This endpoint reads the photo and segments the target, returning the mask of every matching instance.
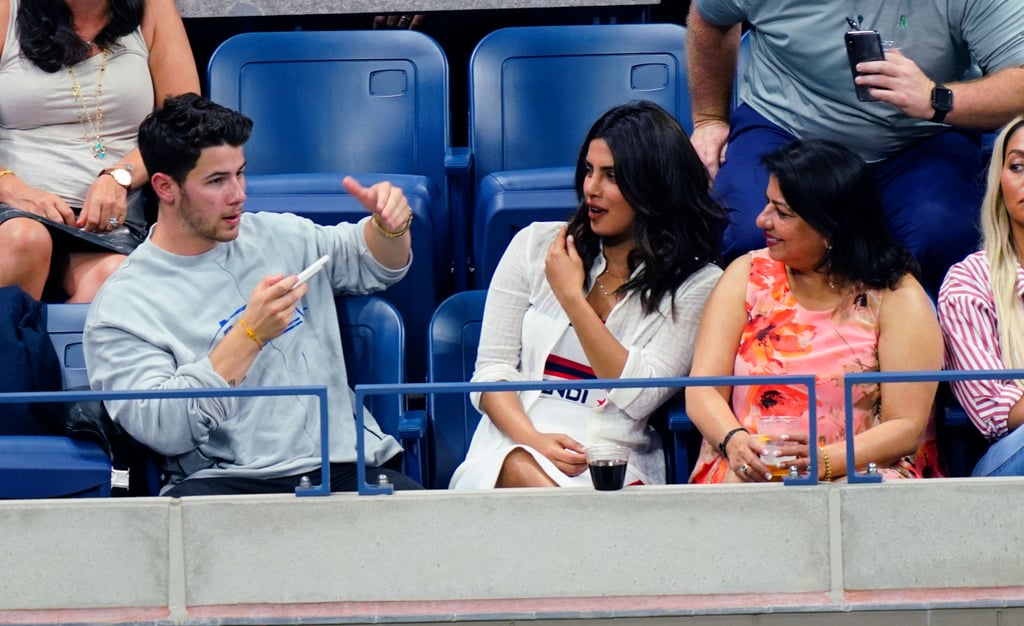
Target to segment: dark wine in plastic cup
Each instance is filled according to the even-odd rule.
[[[592,481],[596,490],[606,491],[623,489],[626,472],[627,463],[623,460],[598,460],[589,464]]]
[[[587,446],[586,455],[593,485],[596,490],[607,491],[622,489],[624,485],[629,452],[628,448],[612,445],[602,445],[598,446]]]

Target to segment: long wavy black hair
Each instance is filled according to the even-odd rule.
[[[19,42],[25,56],[42,70],[52,74],[63,67],[73,66],[86,58],[91,48],[75,33],[71,12],[64,0],[24,0],[18,5],[17,24],[19,32]],[[120,38],[134,31],[141,23],[144,7],[144,0],[110,0],[110,22],[93,38],[93,43],[101,49],[108,49]]]
[[[586,174],[586,157],[591,141],[603,139],[612,153],[616,182],[623,196],[635,212],[633,227],[634,247],[628,259],[631,278],[619,289],[639,292],[644,312],[653,313],[664,297],[674,295],[676,289],[696,271],[707,264],[719,261],[722,234],[728,221],[727,214],[709,195],[709,175],[679,123],[661,107],[649,101],[636,101],[610,109],[593,124],[581,148],[575,172],[575,187],[581,204],[568,222],[568,233],[573,235],[587,275],[601,250],[600,237],[592,231],[583,187]]]
[[[892,235],[884,211],[880,193],[868,165],[855,153],[841,144],[826,140],[799,140],[766,155],[762,160],[770,174],[775,176],[782,194],[792,210],[826,238],[830,245],[816,268],[836,277],[877,289],[894,288],[905,274],[919,274],[919,268],[913,257]]]

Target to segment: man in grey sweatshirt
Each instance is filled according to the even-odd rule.
[[[352,393],[348,385],[334,302],[335,294],[363,294],[381,290],[403,278],[411,262],[410,209],[402,191],[386,182],[365,188],[349,177],[342,182],[370,213],[358,223],[324,227],[290,214],[244,213],[245,188],[243,147],[253,123],[246,117],[191,93],[171,98],[144,121],[139,132],[140,151],[159,202],[158,219],[145,242],[110,277],[93,302],[86,321],[84,351],[93,390],[194,389],[240,386],[324,385],[328,387],[332,489],[340,491],[355,490],[356,437]],[[287,492],[320,466],[319,405],[315,396],[256,396],[107,402],[111,414],[134,438],[165,457],[166,495]],[[366,414],[366,463],[381,470],[396,488],[419,488],[417,483],[387,466],[397,460],[402,447]],[[297,287],[297,273],[324,255],[331,257],[322,270]]]

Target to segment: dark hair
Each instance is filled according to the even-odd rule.
[[[66,66],[73,66],[86,58],[90,49],[75,32],[71,12],[64,0],[24,0],[18,5],[17,24],[19,32],[19,42],[25,56],[42,70],[52,73]],[[144,9],[144,0],[110,0],[110,22],[93,38],[93,43],[101,49],[110,49],[119,38],[131,33],[138,28],[142,20]]]
[[[918,274],[917,262],[891,234],[883,209],[881,196],[869,167],[858,155],[841,144],[824,140],[800,140],[765,156],[761,161],[776,179],[780,190],[791,209],[828,240],[829,247],[817,267],[831,275],[873,288],[894,288],[906,273]]]
[[[164,173],[180,184],[195,166],[203,149],[214,146],[229,145],[235,147],[243,145],[249,139],[253,120],[240,113],[215,103],[193,92],[166,98],[163,106],[155,110],[145,118],[139,129],[138,142],[143,161],[149,174]]]
[[[649,101],[639,101],[615,107],[600,117],[591,128],[580,150],[575,173],[575,188],[581,204],[568,222],[568,232],[573,236],[587,274],[600,251],[600,237],[592,231],[583,189],[588,149],[594,139],[603,139],[613,155],[616,183],[624,198],[634,210],[634,248],[628,260],[631,273],[642,264],[643,268],[632,276],[621,290],[638,290],[643,308],[648,313],[655,311],[663,297],[672,295],[689,276],[702,267],[719,259],[722,234],[727,223],[727,214],[709,195],[709,175],[679,123],[661,107]]]

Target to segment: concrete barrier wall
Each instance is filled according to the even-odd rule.
[[[465,493],[427,492],[368,497],[340,493],[323,499],[276,496],[0,502],[0,623],[40,617],[32,611],[88,611],[71,621],[104,621],[103,609],[119,610],[133,620],[205,623],[249,617],[253,623],[323,618],[358,622],[357,615],[416,617],[412,621],[450,621],[457,615],[477,619],[744,614],[778,612],[843,612],[872,606],[900,610],[966,607],[1024,607],[1022,533],[1024,479],[946,479],[869,485],[768,486],[672,486],[631,488],[610,494],[583,490],[524,490]]]
[[[840,490],[841,510],[843,581],[846,590],[883,590],[955,587],[994,587],[1024,585],[1024,479],[970,479],[964,478],[935,481],[908,481],[904,484],[858,485]]]

